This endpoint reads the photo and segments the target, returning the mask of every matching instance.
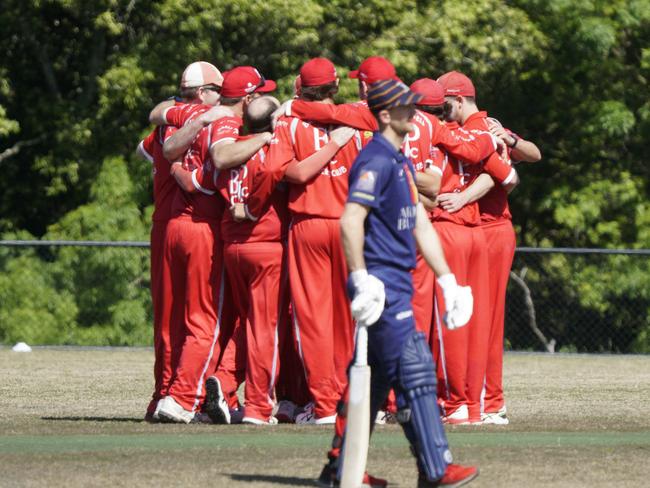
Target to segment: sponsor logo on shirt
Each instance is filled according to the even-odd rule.
[[[400,211],[397,223],[397,231],[408,230],[414,228],[415,223],[416,211],[416,207],[409,205],[400,209]]]
[[[373,193],[375,189],[377,177],[377,172],[368,170],[362,173],[359,178],[355,186],[355,189],[358,190]]]

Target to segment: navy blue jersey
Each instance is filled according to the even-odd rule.
[[[354,162],[349,175],[349,187],[348,202],[358,203],[371,208],[365,224],[364,258],[368,270],[387,267],[402,271],[409,271],[416,266],[416,245],[413,233],[416,219],[416,207],[418,200],[414,169],[412,163],[402,152],[397,150],[380,132],[375,132],[371,141],[359,154]]]

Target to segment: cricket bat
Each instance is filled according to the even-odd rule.
[[[354,364],[350,370],[349,395],[347,410],[347,423],[342,454],[343,463],[342,465],[341,488],[357,488],[361,486],[366,466],[369,442],[370,420],[370,369],[367,363],[367,326],[359,322],[358,327],[356,355]]]

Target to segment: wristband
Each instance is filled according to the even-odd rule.
[[[519,140],[519,138],[513,134],[510,136],[514,139],[514,143],[509,147],[512,149],[514,149],[516,146]]]
[[[457,281],[456,283],[455,275],[451,273],[448,273],[437,278],[437,283],[439,284],[443,291],[450,289],[457,286]]]

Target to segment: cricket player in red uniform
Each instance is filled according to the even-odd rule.
[[[346,269],[341,247],[338,222],[347,194],[347,173],[363,142],[359,133],[345,144],[324,167],[317,168],[315,177],[308,172],[289,186],[289,207],[292,217],[289,239],[289,272],[294,324],[310,393],[314,401],[314,418],[301,420],[318,424],[333,423],[336,416],[336,406],[347,380],[346,370],[352,352],[353,340],[353,324],[345,291]],[[282,169],[282,177],[293,160],[302,161],[330,143],[330,136],[325,126],[315,125],[293,117],[281,117],[278,121],[269,153],[269,166]],[[332,96],[337,92],[338,80],[334,65],[323,57],[309,60],[301,69],[301,97],[319,101],[323,104],[332,103]]]
[[[502,191],[502,187],[497,186],[489,191],[482,184],[480,178],[459,193],[441,195],[442,204],[452,212],[474,202],[478,202],[483,231],[485,236],[489,262],[496,264],[493,269],[501,269],[503,274],[499,276],[491,276],[490,305],[492,311],[482,418],[483,423],[490,424],[505,425],[509,424],[503,394],[502,376],[503,358],[503,336],[505,295],[514,246],[513,233],[509,233],[507,224],[510,220],[507,202],[507,192]],[[507,148],[510,159],[513,163],[518,161],[535,162],[541,160],[541,153],[534,143],[524,139],[506,129],[495,119],[487,118],[491,133],[502,140]],[[504,253],[501,248],[502,244],[506,245]],[[503,237],[503,242],[498,238]]]
[[[246,367],[245,372],[245,395],[246,401],[243,422],[260,425],[273,423],[274,388],[278,370],[280,319],[288,299],[287,280],[285,264],[285,244],[288,228],[287,189],[276,188],[259,219],[255,222],[248,220],[236,222],[230,212],[225,212],[221,224],[222,238],[224,242],[224,259],[240,321],[240,326],[244,327]],[[265,145],[242,165],[220,173],[218,180],[218,189],[229,207],[243,203],[248,193],[249,176],[255,173],[266,160],[269,146]],[[247,127],[250,134],[269,131],[271,113],[280,106],[278,101],[271,97],[261,97],[251,102],[247,108]]]
[[[505,285],[500,284],[496,277],[503,275],[503,262],[496,261],[492,256],[510,256],[507,267],[505,284],[514,253],[514,232],[510,223],[511,240],[504,240],[499,244],[490,239],[485,231],[485,224],[473,230],[482,234],[481,239],[485,241],[487,252],[487,269],[482,266],[472,273],[472,278],[476,280],[481,268],[488,272],[479,280],[487,285],[475,291],[476,313],[469,325],[467,341],[466,397],[467,417],[463,409],[462,396],[455,393],[459,385],[451,386],[455,379],[449,380],[450,390],[447,412],[447,421],[460,423],[467,421],[474,423],[481,422],[481,400],[488,367],[488,353],[493,332],[493,319],[495,292],[502,286],[505,299]],[[450,119],[463,124],[463,130],[473,134],[489,131],[487,120],[487,113],[477,110],[475,102],[475,89],[470,79],[458,72],[449,72],[438,79],[444,88],[447,101],[450,105]],[[494,155],[484,163],[483,169],[495,179],[497,183],[492,191],[505,195],[519,182],[516,173],[510,166],[510,159],[504,160]],[[456,347],[463,342],[445,337],[443,332],[444,354],[447,364],[448,377],[452,376],[457,369],[454,365],[462,355]],[[494,173],[493,168],[498,166],[500,161],[503,171]],[[478,175],[470,170],[470,184]],[[446,193],[460,193],[464,189],[457,189]],[[445,209],[446,197],[441,197],[441,203]]]
[[[286,206],[286,191],[276,190],[259,221],[236,222],[230,212],[224,212],[221,224],[221,237],[224,243],[224,261],[233,291],[233,297],[240,324],[230,338],[217,373],[206,381],[206,394],[205,411],[215,422],[223,423],[228,421],[226,406],[220,403],[220,395],[224,396],[230,410],[236,409],[238,405],[236,394],[238,386],[246,379],[246,407],[243,423],[262,424],[272,423],[273,391],[278,368],[279,320],[286,293],[286,279],[284,243],[288,224],[288,212]],[[270,115],[280,104],[274,97],[261,97],[246,103],[244,96],[231,110],[238,116],[221,122],[213,141],[213,146],[235,140],[242,142],[270,130]],[[249,175],[265,162],[268,145],[264,145],[243,165],[220,171],[216,186],[230,208],[242,203],[248,192]],[[247,128],[249,136],[239,136],[244,109]],[[233,96],[231,81],[225,81],[225,95]],[[204,175],[199,171],[195,178],[203,187]],[[185,185],[192,185],[191,177],[184,171]]]
[[[219,354],[218,340],[221,324],[224,290],[224,272],[222,264],[222,247],[219,235],[219,226],[224,205],[220,199],[215,199],[217,170],[226,168],[236,164],[225,160],[232,155],[226,152],[225,158],[220,158],[212,144],[213,138],[217,139],[222,129],[232,122],[229,118],[223,118],[216,125],[212,124],[201,130],[193,142],[182,163],[183,167],[192,171],[194,190],[178,192],[174,203],[173,217],[168,226],[165,256],[172,269],[172,289],[174,297],[178,301],[173,308],[171,330],[179,337],[184,337],[182,349],[169,391],[159,412],[160,416],[171,421],[188,423],[193,420],[198,406],[202,403],[205,393],[203,387],[207,375],[214,371]],[[229,76],[236,70],[231,70],[224,79],[222,89],[226,98],[236,96],[227,91],[242,80],[237,76]],[[251,139],[253,147],[245,146],[252,152],[242,157],[247,158],[271,139],[268,133]],[[251,88],[250,94],[265,84],[261,83]],[[202,182],[195,177],[201,169]],[[193,117],[190,113],[185,124]]]
[[[171,162],[164,156],[163,143],[176,131],[176,127],[165,123],[157,126],[139,145],[139,152],[153,163],[154,196],[154,212],[152,218],[151,243],[151,291],[154,316],[154,376],[155,388],[145,418],[150,421],[158,421],[156,408],[160,399],[166,396],[172,375],[172,345],[169,331],[172,297],[169,270],[164,264],[163,253],[164,239],[168,222],[171,217],[172,205],[178,186],[170,173]],[[181,77],[180,88],[182,102],[168,102],[178,107],[190,104],[215,104],[219,98],[214,95],[221,85],[223,79],[218,69],[209,62],[193,62],[186,68]],[[210,121],[206,118],[200,118],[196,121],[202,127]]]

